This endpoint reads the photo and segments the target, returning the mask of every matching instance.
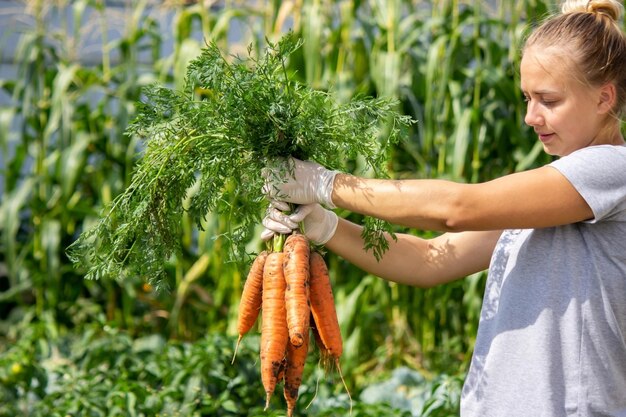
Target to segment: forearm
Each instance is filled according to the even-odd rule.
[[[340,218],[335,236],[325,244],[328,249],[362,269],[372,274],[393,282],[420,287],[430,287],[464,277],[487,268],[499,232],[471,232],[460,234],[445,234],[429,240],[406,234],[397,234],[395,240],[388,236],[389,248],[378,261],[371,251],[366,251],[361,236],[362,227]]]
[[[334,204],[339,207],[362,214],[386,220],[392,223],[422,230],[452,231],[454,224],[458,223],[457,219],[461,214],[460,207],[458,203],[463,187],[468,185],[439,180],[393,180],[367,179],[345,174],[338,174],[335,180],[332,197]]]
[[[481,231],[548,227],[569,224],[593,218],[593,214],[589,206],[568,180],[554,168],[544,167],[528,171],[512,174],[487,182],[474,184],[456,183],[451,181],[426,179],[420,180],[385,180],[360,178],[346,174],[338,174],[334,182],[332,201],[337,206],[351,211],[386,220],[393,223],[423,230],[448,231]]]

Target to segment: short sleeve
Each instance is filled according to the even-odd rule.
[[[596,222],[604,220],[621,221],[626,221],[626,146],[597,145],[581,149],[557,160],[549,164],[565,176],[590,206],[594,214],[594,219],[590,222]]]

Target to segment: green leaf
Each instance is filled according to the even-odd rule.
[[[137,105],[138,113],[126,133],[144,139],[144,150],[135,168],[130,186],[108,206],[99,223],[92,229],[85,231],[70,248],[70,256],[74,262],[88,268],[87,278],[139,275],[158,288],[166,286],[164,271],[170,258],[178,255],[182,215],[186,215],[201,229],[207,215],[212,212],[224,215],[230,228],[221,238],[231,247],[235,259],[245,259],[245,247],[267,204],[262,194],[263,180],[259,172],[272,161],[289,156],[314,160],[330,168],[346,170],[350,161],[362,157],[366,168],[381,177],[386,174],[385,163],[388,151],[412,120],[397,113],[393,100],[358,97],[348,103],[340,103],[330,93],[313,89],[294,80],[286,70],[289,56],[302,45],[302,41],[290,33],[276,43],[270,43],[262,56],[235,57],[224,57],[216,44],[210,44],[187,67],[184,89],[173,90],[157,84],[144,90],[144,100]],[[378,258],[389,246],[383,234],[391,228],[382,222],[372,220],[365,223],[366,249],[372,249]]]

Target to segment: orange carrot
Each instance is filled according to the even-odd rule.
[[[301,346],[295,346],[289,342],[287,346],[287,363],[284,376],[284,396],[287,403],[287,416],[292,417],[295,409],[297,400],[299,393],[299,388],[302,382],[302,377],[308,351],[309,339],[309,333],[307,330],[303,336],[303,340]]]
[[[252,327],[256,321],[261,308],[262,298],[263,272],[264,266],[268,253],[263,250],[255,259],[250,269],[245,282],[239,306],[238,319],[237,327],[239,335],[231,364],[234,360],[240,343],[243,337]]]
[[[285,357],[281,363],[278,373],[277,378],[277,384],[283,381],[284,379],[285,372],[287,365],[287,360],[286,355]]]
[[[333,294],[328,271],[326,264],[322,256],[317,252],[311,252],[310,257],[310,294],[311,312],[313,317],[314,335],[316,330],[321,342],[322,364],[330,359],[333,362],[340,376],[347,393],[350,400],[350,415],[352,410],[352,401],[350,393],[342,374],[339,359],[342,353],[343,348],[341,334],[336,313]]]
[[[310,322],[311,330],[314,336],[315,341],[317,346],[320,351],[321,357],[324,358],[329,357],[329,354],[327,350],[322,341],[318,331],[317,326],[314,319],[311,313]]]
[[[293,345],[297,347],[302,345],[306,334],[309,332],[309,326],[310,310],[308,302],[309,294],[309,258],[310,250],[308,238],[301,234],[293,234],[287,237],[283,249],[285,255],[283,263],[283,268],[286,282],[285,303],[287,314],[287,322],[290,340]]]
[[[322,367],[322,369],[327,373],[335,363],[334,359],[331,356],[329,351],[324,344],[320,336],[315,320],[312,316],[310,319],[311,326],[311,330],[315,339],[315,343],[319,351],[319,361],[318,365]]]
[[[285,304],[285,290],[286,284],[283,272],[283,266],[284,252],[272,252],[267,257],[263,272],[262,319],[260,356],[261,360],[261,372],[262,382],[266,392],[266,410],[269,405],[270,399],[275,389],[285,356],[288,339]]]
[[[311,310],[318,333],[330,357],[337,362],[342,353],[342,340],[335,308],[333,295],[328,270],[323,257],[317,252],[311,252],[310,257],[310,296]]]

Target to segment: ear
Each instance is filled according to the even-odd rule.
[[[616,101],[617,93],[615,85],[612,83],[607,83],[600,88],[598,106],[598,113],[603,114],[610,113],[614,108]]]

